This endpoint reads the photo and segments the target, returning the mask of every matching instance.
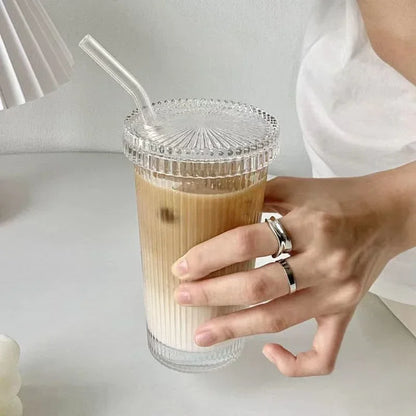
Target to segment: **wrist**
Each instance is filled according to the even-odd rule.
[[[370,192],[368,196],[374,208],[374,211],[379,218],[379,222],[383,237],[393,256],[416,246],[416,161],[395,169],[381,172],[363,178],[367,178],[371,181]]]

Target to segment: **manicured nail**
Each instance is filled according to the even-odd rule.
[[[187,290],[183,289],[178,289],[175,295],[176,299],[176,301],[180,304],[187,305],[191,304],[191,296],[189,292]]]
[[[275,364],[275,362],[274,358],[271,353],[267,349],[263,349],[263,351],[262,352],[265,357],[274,364]]]
[[[215,337],[214,335],[211,331],[207,330],[203,331],[203,332],[196,334],[195,339],[196,344],[200,346],[209,346],[215,343]]]
[[[178,260],[173,266],[172,270],[174,274],[178,277],[181,277],[187,274],[188,272],[188,264],[185,258]]]

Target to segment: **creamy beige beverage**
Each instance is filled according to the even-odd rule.
[[[194,333],[198,326],[211,318],[232,312],[237,307],[188,307],[176,305],[173,294],[178,284],[178,279],[171,274],[172,263],[183,255],[193,246],[226,231],[239,226],[259,222],[263,201],[266,176],[266,169],[232,178],[203,179],[199,178],[183,179],[153,173],[143,168],[136,167],[136,185],[142,259],[142,267],[145,286],[145,301],[148,329],[157,340],[168,347],[193,352],[208,349],[199,347],[194,342]],[[254,260],[230,266],[209,276],[211,277],[248,270],[254,266]]]
[[[146,312],[148,348],[151,353],[159,362],[168,367],[182,372],[205,372],[227,365],[239,358],[244,346],[244,338],[233,339],[207,348],[199,347],[193,342],[197,327],[211,319],[237,310],[239,306],[227,307],[205,307],[179,306],[174,299],[174,292],[180,282],[171,272],[172,264],[194,246],[233,228],[258,222],[261,214],[268,166],[278,153],[279,126],[275,118],[261,109],[249,105],[226,100],[204,99],[173,99],[153,104],[155,118],[151,124],[147,124],[139,108],[125,119],[123,141],[125,155],[135,164],[136,187],[142,263],[143,293]],[[247,270],[254,267],[254,260],[233,265],[203,278],[209,278]]]

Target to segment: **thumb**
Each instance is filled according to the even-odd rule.
[[[313,179],[290,177],[277,177],[267,182],[265,192],[263,211],[266,212],[277,212],[283,215],[286,214],[295,208],[303,204],[308,198]]]

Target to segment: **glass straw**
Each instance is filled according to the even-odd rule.
[[[101,44],[90,35],[88,33],[81,41],[79,45],[86,53],[120,85],[132,96],[138,109],[141,113],[145,125],[150,126],[155,125],[156,119],[156,115],[154,111],[150,100],[146,92],[134,76],[113,57]]]

